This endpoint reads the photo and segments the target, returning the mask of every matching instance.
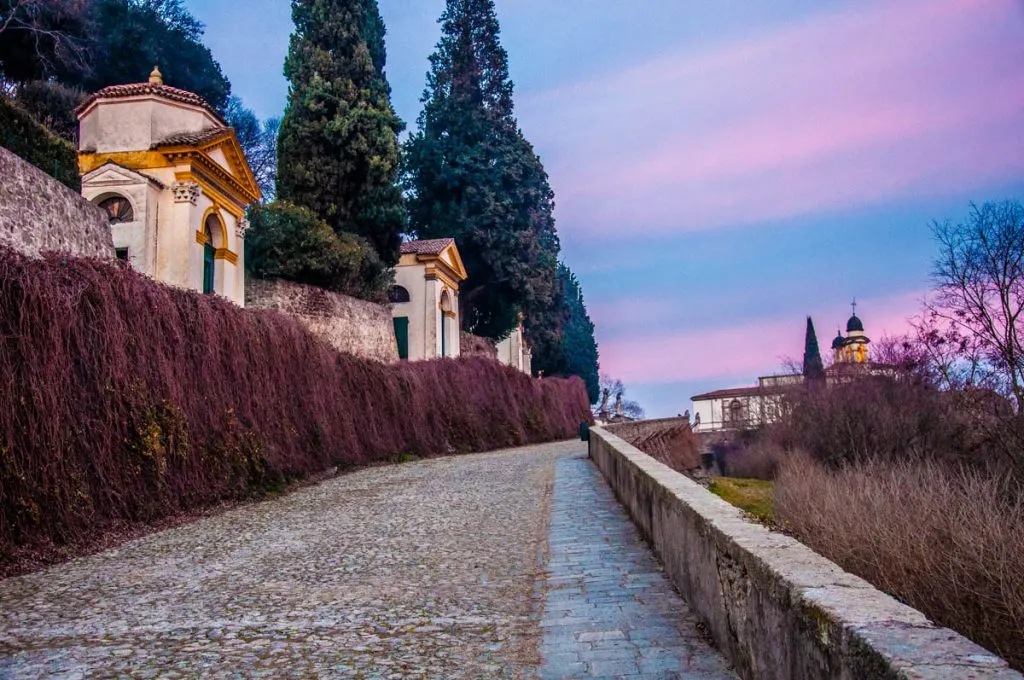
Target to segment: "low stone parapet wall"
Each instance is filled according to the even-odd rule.
[[[745,680],[816,680],[822,678],[861,680],[876,678],[973,678],[1023,680],[1024,676],[1008,668],[1005,661],[953,631],[935,625],[921,613],[901,603],[839,567],[792,538],[745,520],[741,512],[701,486],[648,456],[604,428],[592,428],[589,440],[589,453],[640,530],[644,533],[663,562],[667,575],[698,616],[705,621],[717,645]]]

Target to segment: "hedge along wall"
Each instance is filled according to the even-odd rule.
[[[534,379],[483,358],[386,365],[338,353],[285,315],[271,310],[246,311],[222,300],[164,286],[116,264],[49,256],[37,261],[0,248],[0,564],[19,547],[84,540],[119,522],[149,521],[223,500],[243,498],[325,469],[392,459],[404,453],[426,456],[475,451],[571,437],[590,415],[585,388],[580,380]]]
[[[13,102],[5,97],[0,95],[0,145],[53,177],[77,193],[81,189],[77,152],[74,146],[65,140],[53,134]]]

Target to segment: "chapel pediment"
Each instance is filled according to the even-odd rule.
[[[250,195],[251,200],[258,200],[262,194],[232,127],[207,128],[197,132],[182,132],[174,133],[153,145],[153,149],[170,156],[189,156],[200,159],[226,173],[246,192]]]
[[[81,180],[94,186],[129,186],[150,183],[161,188],[165,185],[155,178],[119,165],[113,161],[108,162],[83,176]]]

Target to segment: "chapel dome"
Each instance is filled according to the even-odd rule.
[[[847,323],[846,329],[847,333],[858,332],[864,332],[864,327],[862,322],[855,314],[850,317]]]
[[[837,334],[836,338],[832,341],[831,348],[835,350],[843,348],[845,345],[845,338],[841,334]]]

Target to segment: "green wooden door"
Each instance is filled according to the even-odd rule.
[[[409,358],[409,317],[395,317],[393,320],[395,335],[398,348],[399,358],[405,360]]]
[[[208,243],[204,245],[203,287],[203,294],[212,294],[214,290],[215,248]]]
[[[447,356],[447,346],[448,324],[448,317],[446,314],[442,314],[441,331],[441,356],[443,357]]]

